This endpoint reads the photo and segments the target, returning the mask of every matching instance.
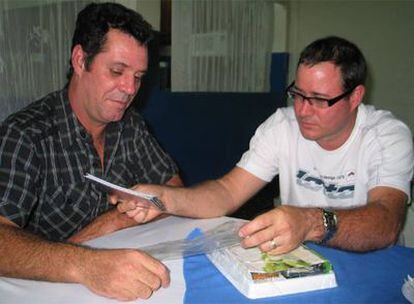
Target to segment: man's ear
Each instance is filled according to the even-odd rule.
[[[73,48],[71,56],[71,60],[74,72],[74,73],[79,75],[80,74],[85,70],[85,62],[86,54],[83,50],[80,44],[78,44]]]
[[[358,85],[353,91],[350,96],[350,98],[351,104],[353,109],[358,107],[359,105],[362,101],[365,94],[365,86],[363,85]]]

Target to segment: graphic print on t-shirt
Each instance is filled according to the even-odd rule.
[[[336,176],[318,175],[312,174],[302,169],[298,169],[296,176],[296,183],[300,186],[304,187],[313,191],[320,191],[322,190],[325,196],[331,199],[345,199],[352,198],[354,194],[355,186],[355,171],[350,171],[345,174]]]

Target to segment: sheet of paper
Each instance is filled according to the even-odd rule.
[[[91,174],[87,173],[85,176],[85,178],[98,184],[101,189],[106,192],[112,194],[116,194],[120,199],[125,200],[134,200],[139,207],[146,208],[156,208],[162,211],[166,211],[164,204],[154,195],[137,191],[120,186],[104,180],[95,176]]]

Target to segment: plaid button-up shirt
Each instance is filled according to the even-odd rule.
[[[142,118],[132,106],[126,113],[122,121],[108,124],[105,131],[104,168],[93,145],[91,137],[79,122],[72,110],[68,100],[67,89],[50,94],[7,119],[0,125],[0,215],[4,216],[22,228],[51,240],[65,240],[111,207],[107,200],[106,194],[100,191],[98,187],[85,179],[84,174],[90,173],[117,184],[128,187],[138,183],[150,183],[163,184],[177,173],[177,168],[173,161],[160,147],[156,141],[149,133]]]

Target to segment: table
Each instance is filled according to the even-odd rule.
[[[330,260],[334,267],[337,279],[338,287],[331,289],[265,299],[251,300],[244,297],[223,277],[204,255],[196,256],[165,262],[171,272],[171,284],[169,288],[157,291],[150,299],[136,301],[140,303],[407,303],[401,292],[401,287],[407,274],[414,275],[414,249],[398,246],[363,254],[351,253],[323,247],[312,244],[310,246],[318,251]],[[102,248],[137,248],[161,242],[186,238],[195,228],[210,229],[228,220],[228,218],[221,218],[197,220],[170,216],[159,221],[127,229],[87,242],[87,245]],[[101,297],[94,294],[85,287],[78,284],[54,283],[15,279],[0,277],[0,303],[118,303],[117,301]]]
[[[58,283],[53,283],[0,277],[0,304],[22,303],[33,304],[57,303],[70,304],[84,304],[120,303],[117,301],[98,296],[89,291],[86,287],[78,284]],[[118,231],[112,234],[95,239],[86,243],[88,245],[99,248],[137,248],[161,242],[181,239],[186,237],[194,228],[208,229],[224,222],[227,218],[220,218],[205,220],[195,220],[171,216],[167,218],[154,222]],[[183,272],[183,259],[178,260],[168,261],[164,262],[170,270],[171,282],[170,287],[166,289],[162,288],[153,295],[150,299],[137,301],[140,303],[183,303],[183,298],[186,290]]]

